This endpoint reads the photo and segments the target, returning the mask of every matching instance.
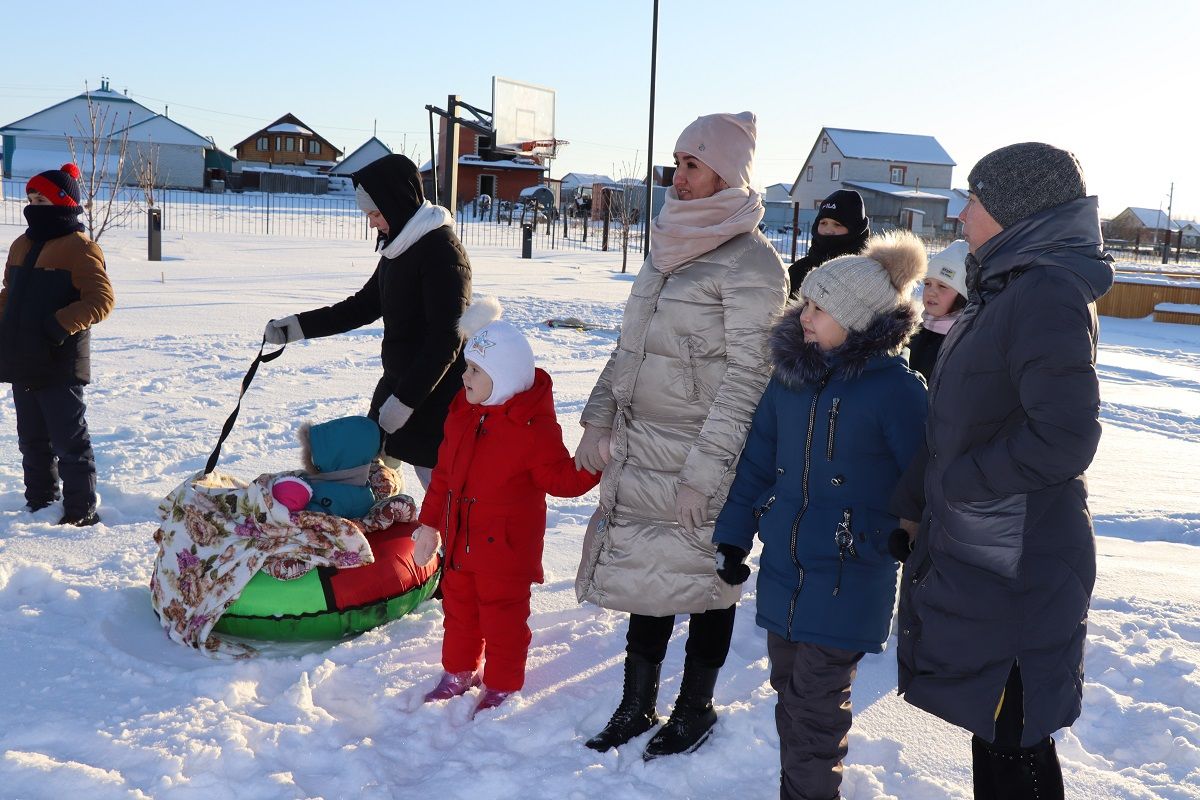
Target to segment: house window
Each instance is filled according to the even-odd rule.
[[[314,139],[309,141],[308,146],[308,152],[315,155],[320,154],[321,150],[321,143],[317,140]]]
[[[906,166],[890,166],[890,183],[900,185],[905,185],[906,170]]]
[[[275,140],[275,151],[282,151],[282,137],[276,135]]]
[[[269,137],[262,136],[264,137],[258,137],[256,145],[258,151],[265,151],[269,150]]]
[[[293,137],[286,137],[285,144],[285,150],[290,152],[294,150],[295,143]]]
[[[827,151],[828,143],[828,138],[823,136],[821,144],[821,152],[824,153]]]
[[[830,173],[830,181],[836,181],[840,180],[840,162],[831,162]]]
[[[813,173],[814,169],[811,165],[806,168],[806,182],[812,182],[813,178]]]

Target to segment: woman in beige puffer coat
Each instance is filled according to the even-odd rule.
[[[769,379],[767,331],[786,300],[787,273],[771,244],[756,230],[764,212],[760,195],[748,187],[755,137],[752,113],[704,115],[685,129],[675,147],[676,172],[663,209],[654,221],[650,254],[631,289],[618,342],[581,416],[585,432],[575,457],[582,466],[603,471],[599,508],[587,532],[577,583],[578,599],[630,614],[623,698],[607,727],[586,745],[601,751],[621,745],[655,725],[659,673],[676,614],[691,614],[684,675],[670,721],[647,743],[645,758],[694,750],[708,737],[716,718],[711,699],[717,676],[728,652],[739,589],[722,581],[716,573],[713,525],[728,492],[755,407]]]

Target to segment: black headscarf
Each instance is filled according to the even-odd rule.
[[[420,174],[416,165],[404,155],[391,154],[372,162],[352,175],[354,185],[363,187],[388,223],[389,231],[388,235],[380,234],[380,246],[385,245],[398,235],[403,228],[425,201]]]

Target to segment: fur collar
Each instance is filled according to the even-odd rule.
[[[805,343],[800,318],[804,303],[794,302],[786,308],[783,315],[772,329],[769,342],[775,374],[784,385],[792,389],[800,389],[807,385],[819,384],[828,377],[852,379],[861,375],[870,360],[878,356],[897,355],[920,326],[920,315],[914,302],[905,302],[890,312],[877,316],[867,328],[861,331],[852,331],[842,345],[827,353],[820,350],[815,343]]]

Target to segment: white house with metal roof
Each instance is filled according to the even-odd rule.
[[[196,132],[110,88],[105,79],[100,89],[73,97],[4,126],[0,131],[3,141],[3,174],[5,178],[24,179],[74,160],[86,175],[90,170],[91,156],[83,142],[91,138],[88,104],[89,99],[103,123],[103,132],[111,139],[104,171],[109,178],[116,177],[120,138],[127,133],[127,151],[120,177],[121,183],[136,184],[140,161],[154,159],[159,182],[162,186],[196,188],[204,187],[206,149],[215,149],[214,143]],[[71,152],[71,140],[75,146],[75,158]]]
[[[820,132],[791,189],[791,200],[802,209],[814,209],[831,193],[840,189],[853,189],[862,194],[868,214],[876,225],[897,225],[925,231],[950,231],[955,228],[957,212],[965,200],[965,193],[951,188],[954,161],[933,136],[845,129],[824,127]]]
[[[331,176],[343,176],[348,177],[369,164],[385,156],[394,154],[389,147],[376,137],[374,135],[362,145],[348,155],[328,171]]]

